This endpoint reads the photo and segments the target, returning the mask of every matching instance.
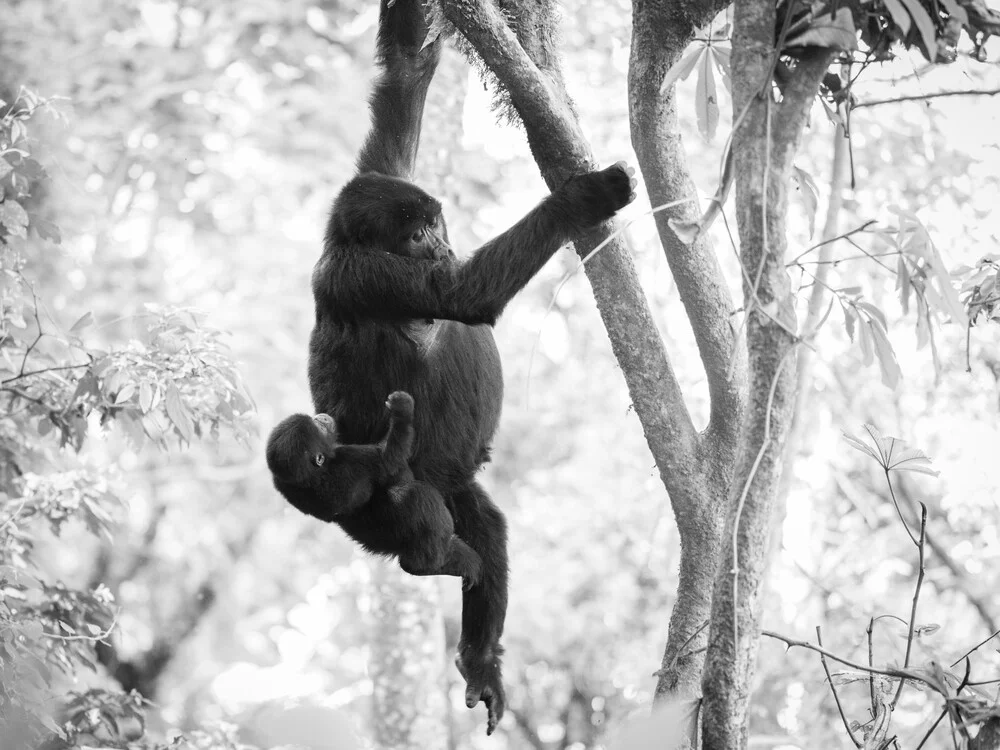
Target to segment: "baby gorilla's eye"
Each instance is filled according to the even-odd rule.
[[[326,457],[325,455],[320,453],[315,455],[313,460],[316,466],[322,466],[325,461]]]

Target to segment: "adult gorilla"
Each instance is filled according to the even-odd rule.
[[[504,710],[500,642],[506,613],[508,569],[505,518],[474,477],[487,457],[500,414],[503,388],[501,365],[491,329],[504,307],[558,249],[582,231],[608,219],[634,198],[632,172],[621,163],[599,172],[575,176],[505,232],[474,252],[467,260],[458,260],[450,249],[440,203],[408,180],[415,162],[426,94],[440,55],[439,40],[421,48],[428,29],[420,0],[381,0],[376,56],[381,68],[371,99],[372,126],[357,161],[358,173],[337,196],[327,226],[324,250],[312,276],[317,318],[310,342],[309,378],[315,409],[335,417],[342,443],[374,443],[386,433],[385,394],[405,390],[415,398],[416,446],[410,463],[416,478],[433,484],[444,497],[454,520],[456,533],[483,558],[482,580],[465,592],[457,664],[467,683],[466,701],[470,708],[483,699],[489,712],[487,733],[492,733]]]

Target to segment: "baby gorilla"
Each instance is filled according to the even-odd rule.
[[[432,485],[415,479],[408,463],[413,448],[413,399],[407,392],[397,391],[388,396],[389,430],[383,442],[371,445],[338,444],[335,420],[326,414],[294,414],[276,425],[269,438],[265,455],[276,488],[296,509],[329,523],[335,523],[371,553],[398,557],[402,570],[414,575],[452,575],[462,577],[465,590],[479,582],[483,565],[479,554],[455,535],[453,520],[442,496]]]

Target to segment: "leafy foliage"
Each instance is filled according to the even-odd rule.
[[[64,686],[83,668],[95,669],[95,645],[109,636],[117,621],[112,593],[103,584],[77,589],[51,577],[35,553],[41,539],[60,536],[67,524],[80,523],[92,535],[110,538],[121,504],[107,473],[86,465],[73,455],[106,426],[121,425],[137,450],[148,441],[165,448],[192,442],[195,438],[218,437],[224,427],[243,440],[250,434],[252,404],[234,363],[227,357],[220,332],[202,325],[195,314],[181,309],[151,308],[136,322],[140,334],[121,346],[85,337],[95,321],[89,312],[64,329],[37,296],[29,275],[34,254],[61,239],[59,229],[36,210],[49,175],[33,151],[32,125],[41,113],[60,115],[51,103],[22,88],[14,103],[0,102],[0,394],[0,713],[6,736],[29,745],[54,736],[64,745],[119,745],[140,740],[144,733],[144,698],[137,693],[116,693],[101,689],[66,694]],[[220,744],[203,738],[191,740],[191,747],[236,747],[230,739]]]

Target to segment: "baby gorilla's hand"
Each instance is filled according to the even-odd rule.
[[[414,407],[414,402],[412,397],[407,393],[403,391],[397,391],[390,394],[386,402],[386,407],[388,408],[393,419],[400,421],[408,422],[412,420]]]

